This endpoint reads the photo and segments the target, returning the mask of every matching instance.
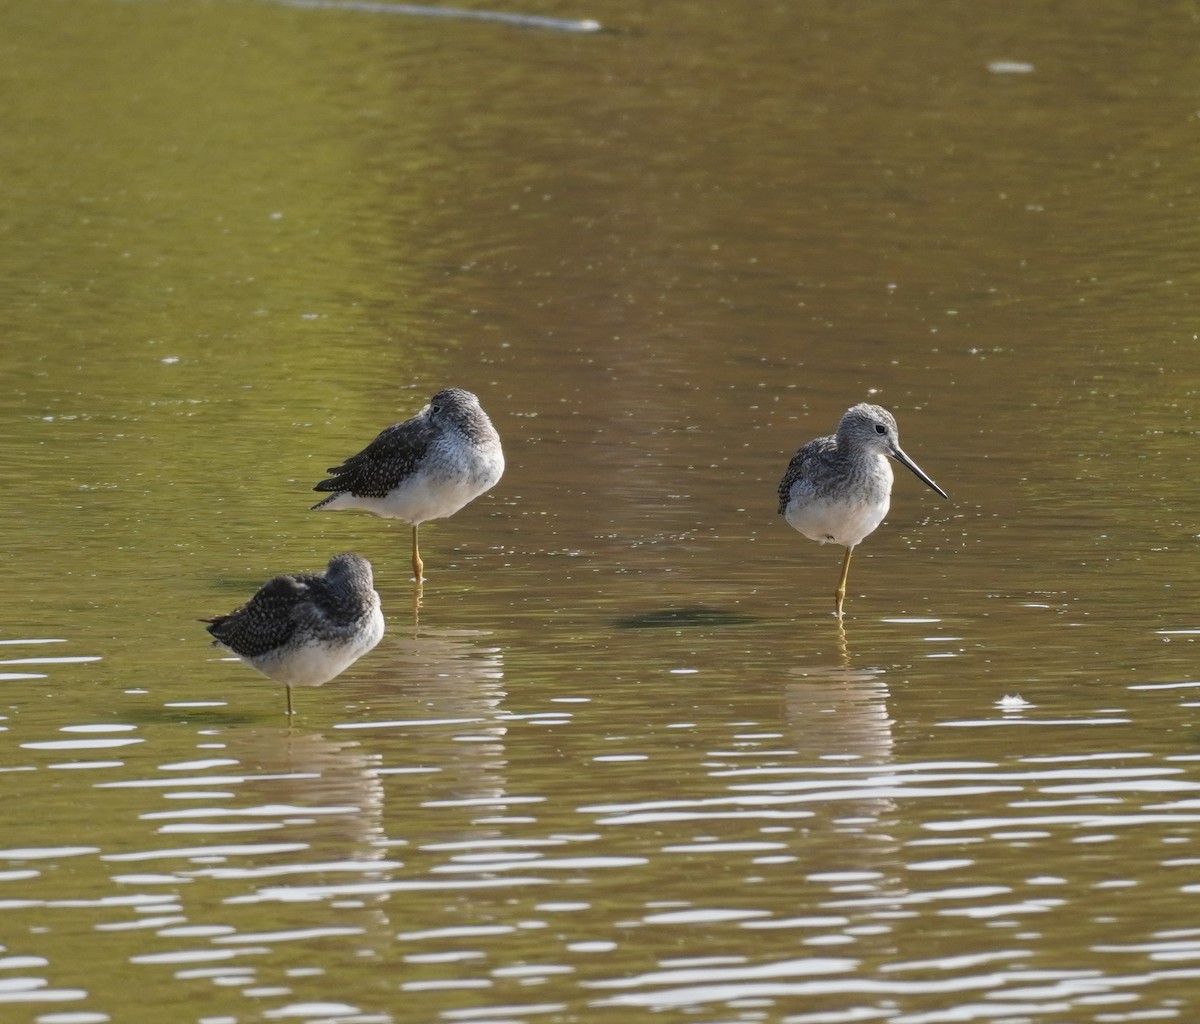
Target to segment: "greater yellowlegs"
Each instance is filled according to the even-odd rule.
[[[838,587],[835,593],[836,613],[841,618],[851,556],[853,548],[878,527],[888,512],[894,475],[886,456],[894,458],[945,499],[949,496],[908,457],[899,445],[897,422],[888,411],[876,405],[861,403],[846,410],[834,435],[813,439],[800,448],[791,460],[778,488],[779,512],[791,526],[811,540],[841,544],[846,548]]]
[[[335,492],[312,509],[365,509],[380,516],[404,520],[412,525],[412,566],[418,585],[423,579],[423,565],[418,548],[418,527],[425,521],[450,516],[498,483],[505,465],[500,438],[474,394],[456,387],[440,390],[415,417],[385,429],[366,448],[327,471],[335,475],[318,483],[313,490]]]
[[[356,554],[348,553],[332,557],[324,574],[278,575],[263,585],[248,602],[231,613],[205,620],[215,645],[231,652],[256,670],[286,686],[288,716],[293,715],[292,686],[318,686],[334,678],[378,644],[384,632],[384,621],[370,563]]]

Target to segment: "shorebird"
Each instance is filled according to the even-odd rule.
[[[206,619],[208,632],[214,637],[213,645],[237,655],[243,662],[287,687],[287,715],[293,716],[292,686],[319,686],[340,674],[361,656],[376,647],[384,632],[384,621],[370,563],[356,554],[344,553],[332,558],[323,574],[278,575],[263,585],[249,601],[229,614]]]
[[[311,508],[332,510],[365,509],[380,516],[406,521],[412,525],[412,565],[417,584],[423,580],[423,563],[419,555],[418,528],[425,521],[450,516],[498,483],[505,466],[500,438],[474,394],[456,387],[438,391],[415,417],[384,429],[365,449],[327,471],[333,476],[318,483],[313,490],[336,492]]]
[[[778,511],[792,527],[811,540],[841,544],[846,548],[835,598],[836,615],[841,619],[852,549],[877,528],[888,512],[893,474],[887,455],[897,460],[944,498],[949,497],[899,446],[897,423],[891,413],[879,406],[861,402],[845,412],[834,435],[816,438],[803,445],[793,456],[778,488]]]

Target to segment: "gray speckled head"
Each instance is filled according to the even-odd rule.
[[[363,581],[368,588],[373,584],[373,571],[370,562],[357,554],[347,552],[339,554],[330,559],[326,572],[327,579],[334,584],[348,580]]]
[[[430,400],[428,407],[431,418],[436,422],[450,423],[464,429],[468,429],[478,422],[490,422],[476,395],[463,389],[451,387],[440,390]]]
[[[858,450],[878,451],[891,456],[899,446],[897,422],[892,414],[882,407],[866,403],[860,403],[846,410],[841,419],[836,432],[839,448],[847,453]]]
[[[867,403],[860,403],[847,410],[839,423],[836,434],[839,451],[851,457],[869,452],[878,452],[892,457],[905,466],[928,486],[944,497],[949,496],[910,459],[899,445],[897,422],[891,413],[882,407]]]

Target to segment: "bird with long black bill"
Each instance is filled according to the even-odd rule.
[[[794,529],[814,541],[838,543],[846,548],[835,596],[835,609],[839,620],[842,616],[852,550],[881,524],[889,509],[893,477],[889,457],[898,461],[943,498],[949,497],[900,447],[896,420],[885,408],[862,402],[845,411],[835,434],[810,440],[794,454],[778,487],[778,511]]]

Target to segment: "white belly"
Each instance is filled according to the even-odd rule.
[[[886,516],[891,501],[885,494],[882,499],[869,503],[846,503],[818,498],[805,500],[794,498],[785,509],[785,520],[795,529],[810,539],[823,543],[830,542],[853,548],[877,528]]]
[[[449,517],[459,510],[488,488],[468,478],[454,481],[440,480],[432,487],[419,476],[395,488],[384,497],[357,496],[349,492],[342,492],[322,507],[329,510],[363,509],[385,518],[395,518],[416,525],[434,519]]]
[[[368,622],[350,638],[343,642],[330,643],[314,641],[254,658],[242,658],[254,668],[278,682],[291,686],[319,686],[338,676],[357,660],[376,646],[384,634],[384,618],[377,604]]]
[[[401,481],[382,497],[357,496],[348,491],[339,493],[319,506],[328,510],[363,509],[385,518],[396,518],[416,526],[429,520],[449,517],[494,486],[502,476],[505,466],[503,455],[497,443],[495,447],[466,459],[461,458],[456,450],[444,451],[433,448],[418,472]]]

